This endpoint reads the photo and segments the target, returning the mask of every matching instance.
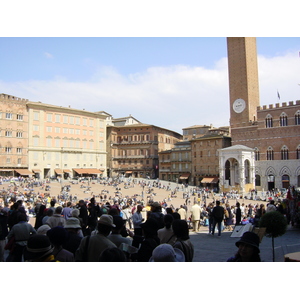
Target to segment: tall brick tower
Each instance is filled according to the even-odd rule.
[[[258,70],[257,64],[256,37],[228,37],[227,40],[228,62],[230,98],[230,123],[231,129],[248,126],[253,122],[257,120],[257,108],[260,104],[259,97]]]

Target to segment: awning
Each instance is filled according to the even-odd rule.
[[[189,178],[190,174],[191,173],[184,173],[180,175],[179,179],[184,179],[185,180]]]
[[[216,177],[210,177],[208,178],[203,178],[201,181],[201,183],[217,183],[219,179]]]
[[[28,176],[29,175],[33,175],[33,174],[30,170],[26,169],[15,169],[15,173],[16,172],[21,175]]]
[[[35,173],[41,173],[41,170],[37,169],[33,169],[31,170]]]
[[[102,174],[102,171],[98,170],[100,169],[92,168],[80,168],[78,169],[73,169],[76,173],[81,174]]]
[[[132,174],[132,171],[126,171],[125,174]]]
[[[63,174],[63,171],[62,170],[57,168],[58,169],[54,169],[55,173],[59,174]]]
[[[0,169],[1,172],[12,172],[14,170],[12,169]]]
[[[71,170],[67,169],[64,169],[63,172],[66,173],[71,173]]]

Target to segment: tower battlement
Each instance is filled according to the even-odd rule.
[[[300,100],[296,100],[294,104],[294,101],[284,102],[280,103],[270,104],[267,106],[268,105],[259,106],[257,107],[257,111],[266,110],[270,110],[280,108],[288,107],[293,106],[300,105]]]
[[[9,101],[13,100],[18,101],[27,102],[30,100],[22,98],[21,98],[14,96],[6,94],[2,94],[4,93],[0,94],[0,100],[11,100]]]

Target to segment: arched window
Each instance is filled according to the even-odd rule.
[[[273,147],[268,147],[267,152],[267,160],[274,160],[274,152],[272,148]]]
[[[282,112],[280,116],[280,126],[288,126],[288,122],[286,113]]]
[[[281,150],[281,160],[287,160],[289,159],[288,148],[285,146],[283,146]]]
[[[268,114],[265,120],[266,124],[266,128],[270,128],[273,127],[273,120],[271,115],[269,114]]]
[[[298,110],[295,114],[295,125],[300,125],[300,110]]]

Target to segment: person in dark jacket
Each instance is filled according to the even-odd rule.
[[[220,205],[220,201],[217,200],[216,202],[216,206],[214,207],[212,211],[213,221],[212,231],[212,235],[214,235],[215,230],[215,226],[218,225],[218,236],[221,236],[221,232],[222,228],[221,229],[222,223],[222,222],[224,219],[224,208]]]
[[[8,225],[7,227],[8,219],[8,213],[4,210],[2,209],[0,213],[0,262],[4,262],[4,249],[6,242],[6,240],[5,239],[8,234]]]
[[[236,220],[235,225],[240,225],[241,223],[241,213],[240,204],[238,201],[236,204],[235,214]]]

